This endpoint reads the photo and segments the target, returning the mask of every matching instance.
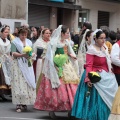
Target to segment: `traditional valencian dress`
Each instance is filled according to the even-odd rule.
[[[86,62],[86,53],[90,45],[88,45],[86,39],[85,40],[86,34],[89,30],[90,29],[87,29],[84,34],[82,40],[81,44],[80,45],[78,52],[78,57],[77,55],[78,60],[79,70],[79,75],[81,78],[84,70],[84,65]]]
[[[0,38],[0,95],[4,95],[4,94],[8,95],[11,94],[10,84],[11,80],[11,63],[12,59],[10,58],[10,54],[11,46],[10,42],[7,38],[3,40],[3,39]]]
[[[36,53],[37,54],[37,58],[36,69],[36,80],[37,82],[39,78],[43,67],[43,61],[45,57],[47,49],[47,47],[49,43],[49,40],[48,42],[44,41],[41,37],[34,43],[33,49],[35,54]],[[40,82],[39,80],[38,84]]]
[[[113,100],[117,91],[118,87],[115,76],[114,75],[111,71],[111,65],[110,58],[108,53],[107,46],[105,51],[97,51],[95,47],[92,45],[91,45],[87,52],[86,57],[86,63],[85,67],[86,69],[83,74],[81,80],[81,81],[77,90],[72,110],[72,114],[71,115],[82,120],[108,120],[108,116],[109,116],[112,105]],[[93,84],[92,88],[88,87],[87,83],[85,82],[89,82],[85,79],[89,72],[92,72],[90,71],[98,72],[101,77],[101,80],[98,82]]]
[[[45,68],[43,68],[43,73],[41,77],[38,79],[41,79],[40,85],[38,91],[36,100],[34,106],[34,108],[39,110],[54,111],[64,111],[71,110],[73,103],[74,96],[76,92],[77,87],[79,82],[79,79],[77,74],[76,67],[74,67],[72,62],[76,61],[78,60],[73,60],[70,58],[69,57],[69,61],[64,64],[63,67],[63,77],[60,77],[59,79],[57,72],[57,67],[54,62],[52,65],[52,67],[50,67],[50,62],[52,63],[53,62],[52,51],[53,47],[54,49],[54,44],[53,42],[53,46],[49,44],[48,47],[47,52],[51,54],[47,54],[46,52],[46,55],[44,63]],[[59,41],[56,46],[55,56],[57,54],[64,54],[73,53],[73,51],[70,44],[68,40],[65,40],[64,44]],[[52,58],[51,61],[47,61],[48,58]],[[49,73],[48,75],[47,77],[47,73]],[[50,79],[47,78],[49,77]],[[75,55],[74,53],[73,55]]]
[[[120,120],[120,57],[119,59],[120,53],[120,39],[118,42],[113,45],[111,53],[111,58],[113,65],[113,71],[116,77],[117,82],[119,87],[114,100],[112,107],[111,113],[108,120]]]
[[[28,60],[26,58],[22,57],[15,58],[14,56],[13,63],[12,70],[13,68],[12,75],[13,77],[11,82],[12,90],[12,100],[13,104],[18,104],[29,105],[33,105],[35,101],[36,95],[36,89],[35,78],[33,68],[33,66],[29,67],[28,66]],[[22,42],[21,42],[20,38],[14,38],[16,39],[12,41],[11,50],[12,54],[13,52],[17,52],[23,54],[23,52],[22,52],[24,47]],[[26,41],[26,46],[28,46],[32,47],[32,42],[28,39],[24,40]]]

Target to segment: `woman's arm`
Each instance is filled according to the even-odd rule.
[[[12,43],[11,44],[11,52],[14,57],[25,57],[26,59],[30,57],[26,54],[22,54],[17,52],[16,46]]]
[[[111,55],[111,59],[113,64],[120,67],[120,48],[118,44],[116,43],[112,46]]]
[[[85,64],[86,71],[86,75],[85,82],[90,82],[90,81],[88,77],[88,73],[92,71],[93,69],[93,67],[94,55],[86,54],[86,66]]]
[[[30,57],[26,54],[23,54],[16,52],[12,52],[12,55],[15,57],[23,57],[27,58]]]

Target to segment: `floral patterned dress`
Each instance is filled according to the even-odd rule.
[[[34,108],[39,110],[54,111],[66,111],[71,110],[73,103],[74,98],[79,81],[79,78],[78,78],[74,68],[72,67],[71,70],[70,68],[72,66],[72,65],[70,61],[63,66],[63,77],[59,78],[61,84],[60,85],[58,88],[52,88],[50,80],[46,78],[44,74],[41,75],[39,79],[41,80],[37,95],[36,102],[35,100]],[[60,45],[62,46],[58,46],[56,53],[57,54],[67,54],[68,50],[69,49],[67,45]],[[73,83],[73,81],[69,79],[70,77],[68,76],[72,76],[74,80],[75,79],[76,79]],[[71,71],[69,73],[69,68]],[[57,69],[57,66],[56,67]]]
[[[29,105],[33,105],[35,101],[36,95],[36,90],[29,86],[24,77],[21,70],[20,69],[18,63],[17,58],[14,58],[13,61],[12,71],[12,75],[13,77],[11,82],[12,92],[12,100],[13,104],[18,104]],[[18,52],[18,51],[15,45],[12,43],[11,46],[11,52]]]

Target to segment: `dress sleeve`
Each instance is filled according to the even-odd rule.
[[[120,48],[118,44],[116,43],[115,43],[112,48],[111,55],[111,59],[113,64],[120,67]]]
[[[11,44],[11,52],[14,53],[12,52],[17,52],[17,50],[16,46],[12,43]]]
[[[88,77],[88,73],[92,71],[94,58],[94,55],[86,54],[86,66],[85,64],[86,72],[86,77],[85,82],[89,82],[89,79],[87,79]]]

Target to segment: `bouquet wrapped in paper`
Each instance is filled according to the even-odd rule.
[[[32,62],[31,58],[32,54],[32,48],[30,46],[26,46],[25,48],[24,46],[23,53],[24,53],[28,55],[29,56],[28,61],[28,67],[31,67],[32,66]]]
[[[56,54],[53,59],[54,62],[58,68],[58,76],[61,77],[63,76],[63,72],[62,74],[63,71],[63,68],[62,67],[68,60],[68,56],[65,54]]]
[[[89,80],[90,78],[91,83],[95,83],[100,81],[101,80],[101,76],[96,72],[89,72],[88,74]]]

